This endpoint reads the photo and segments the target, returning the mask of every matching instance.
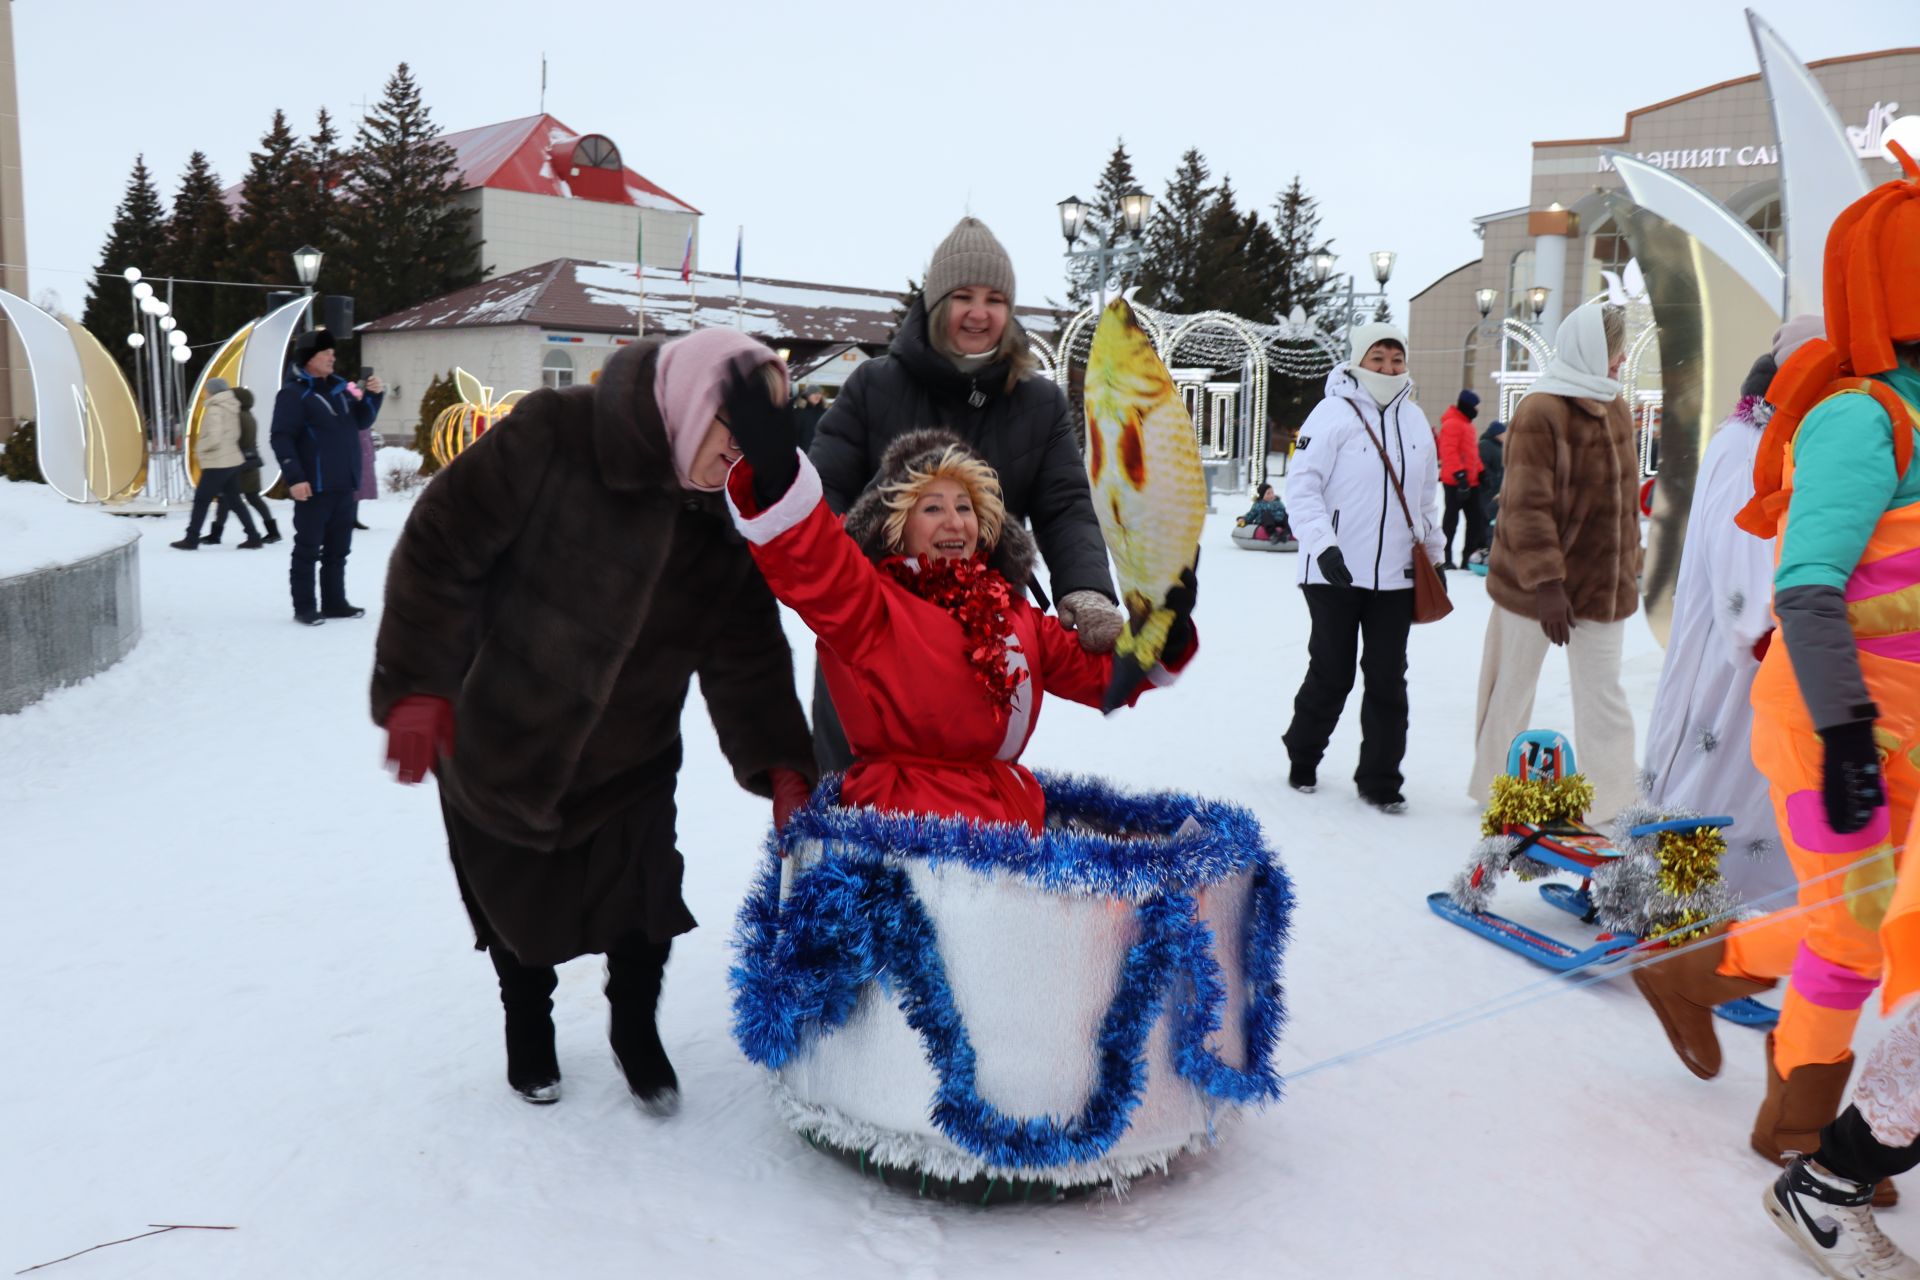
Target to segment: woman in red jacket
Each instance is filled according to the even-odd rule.
[[[1466,515],[1467,530],[1459,564],[1465,566],[1474,552],[1488,546],[1485,512],[1477,491],[1485,468],[1479,452],[1479,438],[1472,424],[1476,416],[1480,397],[1471,390],[1462,390],[1455,404],[1444,411],[1437,437],[1445,504],[1442,526],[1446,544],[1445,569],[1456,568],[1451,549],[1460,514]]]
[[[855,756],[841,787],[842,804],[1023,825],[1037,834],[1043,827],[1046,806],[1038,783],[1018,762],[1048,692],[1097,708],[1110,681],[1113,655],[1088,653],[1055,617],[1035,611],[1015,584],[1029,581],[1035,552],[1029,534],[1006,519],[998,479],[991,468],[946,431],[915,431],[888,447],[878,477],[841,520],[824,502],[820,477],[797,447],[793,424],[756,384],[741,382],[727,399],[728,425],[743,455],[726,484],[729,505],[770,588],[815,632],[822,671]],[[1191,617],[1194,583],[1187,581],[1165,652],[1165,672],[1181,670],[1198,647]],[[1153,683],[1172,679],[1156,668]]]

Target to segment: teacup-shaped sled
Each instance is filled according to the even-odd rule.
[[[853,1154],[863,1167],[912,1171],[950,1185],[975,1182],[1071,1187],[1128,1179],[1213,1142],[1221,1111],[1278,1097],[1281,1082],[1271,1059],[1285,1015],[1279,974],[1292,900],[1290,883],[1252,815],[1240,807],[1174,794],[1128,796],[1086,779],[1040,775],[1050,817],[1047,832],[838,806],[838,778],[829,778],[768,849],[768,862],[741,915],[733,980],[736,1038],[749,1058],[770,1069],[785,1119],[812,1142]]]

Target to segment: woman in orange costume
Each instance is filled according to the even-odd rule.
[[[1839,1112],[1852,1062],[1851,1040],[1862,1007],[1882,977],[1882,925],[1893,897],[1891,885],[1920,794],[1920,468],[1914,465],[1914,436],[1920,420],[1920,165],[1901,149],[1908,178],[1882,185],[1843,212],[1828,235],[1824,287],[1828,338],[1809,341],[1785,361],[1767,396],[1778,407],[1755,461],[1755,497],[1738,519],[1748,533],[1778,539],[1774,605],[1781,632],[1754,681],[1754,759],[1768,778],[1778,824],[1801,885],[1799,908],[1735,925],[1716,941],[1634,974],[1684,1063],[1703,1079],[1717,1074],[1721,1060],[1710,1011],[1717,1004],[1791,978],[1778,1028],[1768,1039],[1769,1087],[1751,1138],[1754,1149],[1776,1161],[1817,1148],[1820,1132]]]

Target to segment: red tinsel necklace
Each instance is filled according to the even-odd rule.
[[[1011,633],[1011,589],[1005,578],[978,557],[970,559],[929,558],[918,562],[918,569],[902,558],[887,558],[882,567],[915,595],[947,611],[960,625],[964,635],[966,659],[997,710],[1009,712],[1015,692],[1028,675],[1026,668],[1010,669],[1007,659],[1007,640]]]

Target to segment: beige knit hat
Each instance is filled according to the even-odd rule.
[[[962,219],[936,249],[927,271],[922,293],[929,311],[956,289],[969,285],[980,285],[1003,292],[1011,305],[1015,292],[1015,276],[1010,257],[989,228],[978,219],[969,216]]]

